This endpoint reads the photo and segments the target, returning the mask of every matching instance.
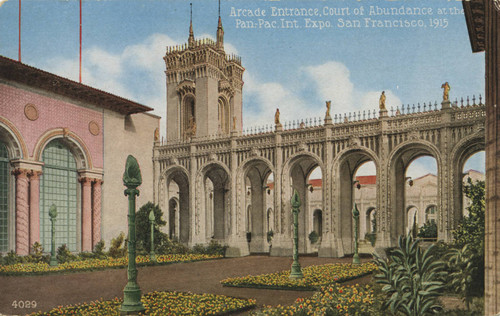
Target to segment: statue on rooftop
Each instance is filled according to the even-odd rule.
[[[279,108],[276,109],[275,118],[275,123],[276,125],[280,125],[281,124],[280,121],[280,115]]]
[[[442,84],[441,88],[444,89],[443,92],[443,101],[448,101],[449,99],[449,91],[451,87],[450,86],[448,83],[449,82],[444,82],[446,83]]]
[[[382,110],[386,110],[385,102],[386,100],[385,91],[382,91],[379,101],[379,109]]]

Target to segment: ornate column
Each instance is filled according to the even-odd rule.
[[[29,246],[33,245],[36,242],[40,242],[40,213],[39,209],[40,199],[40,175],[43,173],[40,171],[34,171],[32,170],[29,174],[30,186],[30,190],[29,194],[30,198],[29,215]]]
[[[103,181],[99,179],[95,179],[93,183],[92,190],[92,249],[101,239],[101,201],[102,185]]]
[[[92,179],[87,177],[83,177],[78,180],[81,184],[81,240],[81,251],[92,251],[92,227],[91,190],[91,185]]]
[[[16,181],[16,226],[15,224],[16,232],[16,244],[15,248],[18,255],[28,255],[30,246],[29,245],[29,221],[28,188],[28,175],[29,171],[25,169],[18,168],[11,172],[15,175]]]

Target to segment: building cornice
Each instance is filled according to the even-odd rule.
[[[0,78],[10,81],[20,83],[76,100],[91,104],[98,107],[114,111],[126,115],[154,110],[149,107],[83,84],[56,75],[5,57],[0,55]]]

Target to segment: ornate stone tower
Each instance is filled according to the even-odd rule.
[[[228,135],[233,131],[241,131],[242,125],[242,90],[243,82],[242,78],[244,70],[242,66],[240,57],[226,54],[224,48],[224,33],[219,9],[219,17],[216,38],[216,42],[210,39],[195,40],[191,16],[188,43],[178,46],[168,47],[164,58],[166,65],[167,89],[167,141],[185,140],[215,135]]]

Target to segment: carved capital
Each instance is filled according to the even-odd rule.
[[[28,175],[31,181],[32,180],[38,180],[41,175],[42,175],[42,171],[39,171],[31,170]]]
[[[92,178],[86,177],[82,177],[77,180],[84,186],[91,185],[91,184],[93,180]]]
[[[27,178],[30,172],[30,170],[19,168],[17,168],[12,171],[13,176],[14,174],[16,178],[16,179],[21,178]]]

